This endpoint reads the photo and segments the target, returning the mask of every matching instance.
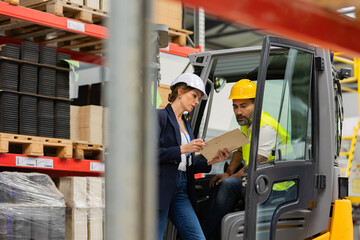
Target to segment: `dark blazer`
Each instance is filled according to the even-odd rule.
[[[175,191],[175,183],[178,167],[181,160],[180,145],[181,147],[181,137],[178,123],[176,117],[170,104],[168,104],[165,109],[158,110],[158,162],[159,166],[158,173],[158,206],[159,210],[164,210],[169,208],[171,199]],[[209,172],[212,167],[207,165],[207,161],[203,156],[199,154],[196,156],[192,152],[192,164],[187,167],[187,192],[194,209],[197,211],[194,173]],[[184,122],[189,132],[191,139],[194,139],[190,123],[183,118]]]

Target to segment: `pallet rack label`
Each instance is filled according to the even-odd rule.
[[[67,28],[70,29],[82,32],[85,32],[85,24],[75,21],[69,20],[67,20]]]
[[[44,168],[53,168],[53,160],[51,159],[37,159],[37,167]]]
[[[24,157],[16,156],[16,166],[34,167],[45,168],[53,168],[53,159],[38,158]]]
[[[100,171],[104,172],[105,170],[105,168],[104,163],[95,162],[91,162],[90,165],[90,171]]]

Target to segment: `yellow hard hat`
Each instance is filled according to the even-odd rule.
[[[235,83],[231,89],[230,95],[228,99],[250,99],[255,98],[256,92],[256,84],[250,80],[248,79],[242,79]]]

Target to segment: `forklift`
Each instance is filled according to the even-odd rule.
[[[309,239],[324,240],[353,239],[352,207],[350,201],[346,199],[348,192],[348,179],[340,176],[338,161],[341,142],[343,114],[341,88],[339,80],[350,76],[351,69],[334,70],[332,59],[332,55],[329,51],[316,46],[307,45],[272,36],[265,36],[262,46],[204,52],[188,55],[194,70],[204,81],[209,99],[201,102],[188,116],[191,122],[195,137],[207,140],[239,127],[232,111],[232,102],[228,98],[232,86],[240,79],[249,79],[257,84],[248,170],[246,178],[246,192],[242,208],[228,214],[221,220],[221,240],[299,240]],[[290,140],[285,143],[277,139],[273,160],[258,164],[256,160],[258,148],[261,111],[267,112],[288,132]],[[273,194],[272,185],[287,181],[294,181],[297,195],[290,200],[280,195],[272,205],[263,204]],[[197,180],[197,184],[200,222],[207,215],[206,204],[209,197],[209,182],[211,174]],[[292,151],[282,151],[284,144],[291,144]],[[174,239],[174,234],[167,233],[165,239]],[[223,166],[218,166],[219,174],[224,172]],[[217,169],[214,165],[212,173]]]

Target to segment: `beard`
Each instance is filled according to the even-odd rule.
[[[244,115],[238,114],[240,115],[236,115],[236,119],[239,125],[242,126],[247,126],[251,125],[252,121],[252,117],[253,117],[251,113],[248,117]],[[243,120],[238,120],[241,118],[243,118]]]

